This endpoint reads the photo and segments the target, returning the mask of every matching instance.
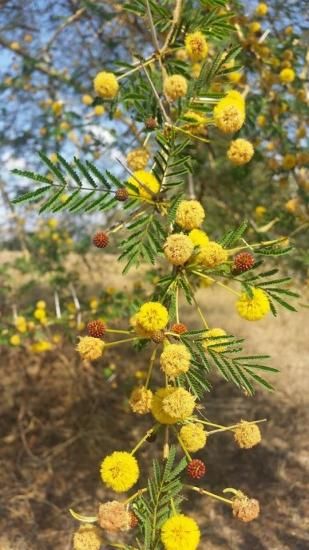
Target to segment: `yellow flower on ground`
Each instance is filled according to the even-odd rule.
[[[236,165],[243,165],[249,162],[252,158],[254,154],[254,149],[251,143],[247,140],[240,138],[231,142],[227,154],[228,157],[231,162]]]
[[[81,525],[78,530],[74,533],[73,540],[73,550],[100,550],[103,540],[99,528],[93,525]]]
[[[133,173],[133,175],[128,179],[128,183],[134,186],[135,189],[128,187],[127,188],[129,196],[137,197],[138,195],[142,198],[151,199],[153,193],[155,194],[159,192],[160,188],[160,184],[156,177],[151,173],[144,170],[138,170]]]
[[[181,374],[186,372],[189,370],[191,358],[191,355],[185,345],[181,344],[168,344],[164,349],[160,357],[160,364],[162,369],[167,376],[173,379]]]
[[[152,332],[162,330],[165,328],[168,322],[168,313],[167,309],[163,305],[158,302],[148,302],[143,304],[136,315],[136,319],[138,323],[142,328],[148,332]]]
[[[84,94],[82,97],[82,102],[83,104],[88,106],[92,104],[93,102],[93,98],[89,95],[88,94]]]
[[[139,467],[136,458],[127,452],[115,451],[110,455],[106,456],[102,462],[100,471],[103,482],[110,488],[117,492],[124,492],[129,490],[137,481],[139,477]]]
[[[285,84],[292,83],[296,77],[295,72],[293,69],[289,68],[285,68],[283,69],[282,69],[279,75],[279,76],[281,83]]]
[[[252,298],[247,292],[243,292],[239,298],[236,303],[236,308],[240,316],[245,319],[250,321],[259,320],[266,316],[270,310],[270,306],[268,298],[266,293],[261,289],[257,288],[253,288],[252,291],[253,295]]]
[[[197,423],[189,423],[182,426],[180,432],[180,437],[184,445],[188,452],[196,452],[203,448],[206,444],[207,438],[207,434],[202,424],[195,422]]]
[[[113,99],[117,94],[119,89],[119,85],[116,77],[113,73],[102,71],[96,75],[93,82],[95,91],[97,95],[104,99]]]
[[[192,242],[195,247],[199,246],[200,247],[206,246],[209,242],[209,238],[205,232],[199,229],[194,229],[190,231],[189,235],[188,235]]]
[[[248,449],[253,447],[261,442],[261,433],[259,428],[256,424],[247,422],[242,420],[238,427],[234,431],[234,438],[236,442],[240,448]]]
[[[43,300],[39,300],[36,304],[36,308],[41,309],[46,309],[46,302]],[[55,228],[58,222],[57,221],[57,220],[50,219],[48,223],[49,223],[50,227],[52,227],[51,222],[56,223],[56,225],[54,225]]]
[[[21,316],[17,316],[14,323],[17,330],[21,333],[25,333],[27,330],[27,323],[25,317]]]
[[[257,15],[261,16],[265,16],[266,15],[268,11],[268,7],[266,3],[262,2],[260,2],[257,6],[255,11]]]
[[[209,348],[214,351],[220,353],[225,351],[227,347],[226,344],[226,339],[224,338],[219,339],[220,335],[221,337],[225,337],[227,332],[223,329],[219,328],[215,328],[208,330],[205,334],[205,339],[202,344],[205,350]]]
[[[195,62],[204,60],[207,56],[208,52],[208,45],[206,40],[204,36],[199,30],[195,32],[186,34],[185,39],[185,48],[189,58]]]
[[[174,390],[164,397],[162,401],[162,406],[163,410],[169,417],[173,418],[177,421],[184,420],[192,415],[195,407],[195,402],[196,398],[189,392],[181,387],[176,388],[172,388]]]
[[[127,162],[128,166],[132,171],[136,171],[143,170],[145,169],[148,163],[150,156],[146,148],[138,148],[128,153],[127,158]]]
[[[15,334],[11,336],[9,342],[10,340],[10,344],[14,346],[19,346],[21,343],[21,339],[19,335],[17,334]]]
[[[95,360],[101,357],[104,351],[105,343],[101,339],[89,336],[81,337],[80,336],[80,340],[76,348],[79,353],[83,359],[90,360],[90,361]]]
[[[94,114],[97,116],[101,116],[105,113],[105,109],[103,105],[96,105],[94,108]]]
[[[34,312],[34,317],[41,322],[46,320],[46,313],[45,309],[37,308]]]
[[[52,343],[48,341],[44,340],[43,340],[36,342],[31,345],[30,348],[33,353],[42,353],[46,351],[50,351],[53,347]]]
[[[191,518],[182,514],[176,514],[171,517],[163,524],[161,534],[161,540],[164,546],[165,550],[196,550],[200,540],[200,531],[196,522]]]
[[[206,245],[201,248],[198,254],[197,258],[197,262],[203,266],[212,269],[224,263],[228,260],[228,253],[220,244],[213,241],[209,241]]]
[[[227,94],[224,98],[220,100],[214,109],[214,122],[217,127],[224,133],[233,133],[239,130],[243,125],[245,121],[245,102],[243,98],[239,92],[233,90]]]
[[[141,387],[135,388],[132,392],[129,400],[129,404],[133,412],[141,415],[146,414],[151,411],[151,406],[153,395],[152,391],[143,386]]]
[[[182,265],[188,261],[192,254],[194,249],[194,246],[191,239],[186,235],[182,233],[176,233],[169,236],[166,240],[163,246],[164,250],[164,254],[168,261],[173,265],[177,266]]]
[[[189,231],[193,229],[198,228],[202,225],[205,217],[205,212],[203,207],[199,201],[195,200],[182,200],[178,206],[175,219],[176,223],[182,228]]]
[[[163,86],[163,90],[166,97],[169,101],[174,101],[180,98],[185,96],[187,92],[188,84],[186,78],[181,75],[176,74],[171,76],[167,76],[164,80]]]

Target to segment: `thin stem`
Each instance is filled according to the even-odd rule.
[[[223,502],[227,504],[232,505],[233,501],[229,499],[227,499],[216,494],[200,488],[195,486],[188,485],[184,485],[185,488],[189,489],[198,493],[202,495],[205,495],[210,496],[210,497]]]
[[[156,50],[159,52],[160,48],[157,36],[156,30],[154,24],[151,10],[149,2],[149,0],[146,0],[146,9],[149,22],[150,26],[150,29],[152,37],[153,44]]]
[[[179,288],[178,286],[176,287],[175,298],[176,314],[176,323],[179,323]]]
[[[176,436],[179,443],[179,444],[184,452],[184,453],[190,463],[192,461],[192,457],[191,457],[182,440],[180,436],[175,428],[173,428],[173,430]]]
[[[155,96],[157,100],[163,115],[166,121],[169,122],[170,120],[167,114],[163,104],[159,95],[148,73],[145,67],[143,66],[144,71],[147,78],[149,82]]]
[[[218,429],[207,432],[207,436],[220,432],[226,431],[233,430],[241,426],[241,422],[240,422],[237,424],[225,427],[218,428]],[[261,420],[250,422],[247,423],[251,424],[256,424],[267,421],[267,419],[262,419]]]
[[[137,498],[148,490],[147,488],[142,488],[144,489],[140,489],[137,491],[131,496],[127,499],[126,499],[124,503],[127,504],[128,504]]]
[[[171,124],[167,124],[167,126],[173,129],[177,132],[177,131],[187,135],[191,138],[205,143],[209,143],[209,140],[202,138],[199,136],[195,135],[190,132],[185,130],[182,128]]]
[[[105,347],[111,347],[125,343],[132,341],[134,341],[138,340],[138,337],[131,337],[133,338],[129,338],[112,342],[108,343],[105,344]]]
[[[133,456],[137,451],[143,444],[151,434],[159,428],[159,424],[155,424],[151,429],[146,432],[146,433],[133,449],[130,454]]]
[[[126,330],[114,329],[106,329],[105,332],[107,333],[124,334],[130,334],[130,331]]]
[[[223,287],[224,288],[235,295],[237,295],[238,297],[242,294],[229,287],[223,283],[207,275],[207,276],[201,273],[196,271],[192,271],[192,273],[202,278],[204,278],[212,281],[219,286]]]
[[[182,1],[183,0],[176,0],[176,4],[173,12],[173,16],[172,23],[161,52],[162,53],[168,48],[174,32],[180,20],[181,15]]]
[[[118,76],[117,77],[118,82],[119,81],[124,78],[125,78],[130,75],[142,68],[142,66],[147,66],[156,61],[156,57],[157,56],[153,55],[151,57],[146,60],[142,62],[138,62],[136,66],[124,73]]]
[[[147,377],[145,384],[145,388],[147,388],[149,384],[151,377],[154,364],[158,348],[157,347],[153,350],[150,360],[150,362]]]
[[[233,249],[228,250],[228,254],[231,255],[237,252],[248,248],[252,249],[261,247],[266,246],[270,246],[274,244],[280,244],[278,243],[283,242],[286,240],[286,236],[281,238],[268,241],[263,241],[259,243],[255,243],[251,245],[249,245],[237,247]]]
[[[174,515],[178,514],[177,513],[175,506],[175,504],[173,498],[171,498],[171,508]]]

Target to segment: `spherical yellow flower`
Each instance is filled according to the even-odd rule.
[[[194,79],[198,79],[200,75],[201,71],[202,65],[201,63],[194,63],[191,67],[191,74]]]
[[[285,170],[289,170],[293,169],[296,165],[297,160],[295,156],[296,155],[290,154],[292,153],[287,153],[283,158],[282,162],[282,166]]]
[[[182,127],[188,132],[189,132],[194,135],[205,135],[206,131],[207,118],[203,115],[199,113],[197,113],[193,111],[187,111],[184,115],[185,118],[188,119],[188,123],[187,123]]]
[[[88,94],[84,94],[82,97],[82,103],[85,105],[90,106],[93,102],[93,98]]]
[[[151,406],[153,395],[152,391],[143,386],[134,389],[131,394],[129,401],[130,406],[133,412],[141,415],[146,414],[151,411]]]
[[[127,163],[129,168],[133,171],[135,171],[144,170],[147,165],[148,162],[150,157],[148,151],[144,148],[138,148],[128,153],[127,158]]]
[[[195,407],[195,397],[189,392],[180,386],[179,388],[173,388],[173,391],[164,397],[162,401],[162,407],[164,412],[172,418],[176,419],[177,421],[184,420],[192,415],[193,411]]]
[[[89,336],[84,336],[86,337],[81,337],[76,349],[80,354],[82,358],[90,361],[95,360],[101,357],[103,353],[105,345],[103,341],[98,338],[96,338]]]
[[[163,90],[166,97],[169,101],[174,101],[180,98],[185,96],[187,92],[188,84],[186,78],[181,75],[175,74],[176,75],[169,76],[165,78],[163,86]]]
[[[218,328],[214,328],[209,330],[205,333],[205,339],[202,344],[205,349],[207,350],[209,346],[209,348],[214,351],[220,353],[225,351],[227,347],[226,344],[226,339],[224,338],[219,339],[220,335],[222,337],[226,336],[226,332],[224,329]],[[223,345],[218,345],[221,344]]]
[[[45,309],[37,308],[34,312],[34,314],[33,314],[36,319],[40,321],[45,321],[46,317],[46,313]]]
[[[249,162],[252,158],[254,154],[254,149],[251,143],[247,140],[239,138],[231,142],[227,154],[228,157],[231,162],[236,165],[243,165]]]
[[[220,244],[213,241],[209,241],[207,245],[202,247],[199,252],[197,259],[198,263],[207,268],[212,269],[226,262],[228,258],[228,253]]]
[[[53,347],[52,343],[46,340],[43,340],[36,342],[31,345],[30,348],[33,353],[42,353],[46,351],[49,351],[53,349]]]
[[[184,62],[188,60],[188,56],[185,48],[181,48],[177,50],[176,49],[175,55],[176,59],[181,60],[179,61],[184,61]]]
[[[103,105],[96,105],[94,108],[94,114],[97,116],[101,116],[105,113],[105,109]]]
[[[11,336],[9,342],[10,340],[10,344],[14,346],[19,346],[21,343],[21,339],[19,335],[17,334],[15,334]]]
[[[10,43],[10,48],[15,51],[21,50],[20,49],[20,44],[16,41],[14,41]]]
[[[43,300],[39,300],[36,304],[36,308],[41,309],[46,309],[46,302]],[[56,227],[58,223],[57,220],[51,219],[48,221],[48,225],[51,227]]]
[[[195,200],[182,200],[178,206],[175,219],[177,224],[182,228],[189,231],[193,229],[197,228],[201,226],[204,220],[205,216],[205,212],[203,207],[199,201]]]
[[[258,288],[252,289],[253,295],[252,297],[244,291],[239,298],[236,303],[236,308],[240,316],[245,319],[250,321],[259,320],[263,318],[270,310],[270,306],[269,301],[267,295],[263,290]]]
[[[190,231],[189,235],[188,235],[194,246],[197,247],[197,246],[202,247],[207,245],[209,241],[207,234],[203,231],[199,229],[194,229]]]
[[[292,214],[296,214],[298,211],[300,206],[299,199],[295,197],[289,200],[285,203],[285,208],[288,212]]]
[[[256,120],[257,120],[257,122],[258,126],[263,127],[265,126],[266,122],[266,117],[263,115],[259,115]]]
[[[254,21],[249,24],[249,28],[250,32],[255,33],[259,32],[261,29],[261,25],[258,21]]]
[[[206,40],[204,36],[199,30],[195,32],[186,34],[185,39],[185,46],[188,56],[191,60],[195,62],[204,60],[207,56],[208,52],[208,45]]]
[[[173,379],[183,373],[188,372],[190,365],[191,355],[185,345],[181,344],[168,344],[164,349],[160,357],[160,364],[162,369],[168,377]]]
[[[200,540],[200,531],[196,522],[191,518],[182,514],[176,514],[168,519],[162,526],[161,536],[161,540],[164,546],[165,550],[196,550]]]
[[[126,504],[115,500],[116,501],[109,501],[99,505],[98,522],[101,528],[106,530],[110,532],[127,531],[130,529],[131,515]]]
[[[103,540],[99,528],[95,526],[91,525],[81,525],[78,530],[74,533],[73,540],[73,546],[74,550],[100,550]]]
[[[240,448],[248,449],[253,447],[261,442],[261,433],[259,428],[256,424],[247,422],[242,420],[238,427],[234,431],[234,438],[236,442]]]
[[[62,113],[63,109],[63,102],[61,101],[54,101],[51,106],[51,108],[53,112],[56,116],[58,116]]]
[[[268,11],[268,7],[266,3],[262,2],[258,4],[255,11],[257,15],[261,16],[265,16],[266,15]]]
[[[279,76],[281,83],[285,84],[292,83],[296,77],[295,72],[293,69],[289,68],[285,68],[283,69],[282,69],[279,75]]]
[[[116,77],[113,73],[102,71],[96,75],[93,82],[95,91],[97,95],[104,99],[113,99],[117,94],[119,89],[119,85]]]
[[[203,448],[206,444],[207,438],[207,434],[202,424],[198,423],[189,423],[182,426],[180,432],[180,437],[187,451],[192,452],[196,452]]]
[[[136,315],[138,324],[145,330],[148,332],[152,332],[162,330],[165,328],[168,322],[168,311],[163,305],[158,302],[148,302],[143,304],[140,309]]]
[[[164,411],[163,406],[163,400],[174,392],[174,387],[167,387],[165,388],[161,388],[155,392],[153,396],[151,406],[151,410],[152,414],[157,421],[162,424],[173,424],[177,423],[178,419],[172,417]]]
[[[151,337],[153,333],[152,331],[148,331],[146,330],[139,324],[138,319],[138,313],[135,313],[137,314],[132,315],[129,322],[130,322],[131,327],[135,330],[136,334],[142,338],[151,338]]]
[[[237,91],[233,90],[227,94],[224,98],[220,100],[214,109],[214,122],[217,127],[224,133],[233,133],[239,130],[243,125],[245,121],[245,103],[243,97]]]
[[[240,491],[238,491],[237,495],[233,498],[232,507],[234,517],[244,522],[249,522],[255,519],[259,516],[260,510],[259,502],[255,499],[251,499],[244,494]]]
[[[192,254],[194,249],[194,245],[188,236],[181,233],[176,233],[169,236],[166,240],[163,247],[165,256],[170,263],[176,266],[182,265],[188,261]]]
[[[14,323],[17,330],[21,333],[25,333],[27,330],[27,323],[25,317],[21,316],[17,316]]]
[[[129,196],[133,196],[134,197],[139,196],[146,199],[150,199],[153,193],[158,193],[160,189],[160,184],[156,177],[151,173],[144,170],[138,170],[133,173],[133,175],[128,179],[128,183],[134,186],[135,189],[128,187],[127,188]]]
[[[267,210],[266,207],[262,206],[257,206],[255,209],[255,216],[258,218],[262,218],[265,214]]]
[[[137,482],[139,475],[139,467],[136,458],[127,452],[119,451],[115,451],[110,455],[106,456],[102,462],[100,471],[103,482],[110,488],[111,488],[116,492],[123,492],[127,491]]]

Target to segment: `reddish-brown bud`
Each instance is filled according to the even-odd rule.
[[[186,325],[182,323],[176,323],[172,325],[171,330],[173,332],[177,334],[182,334],[188,331],[188,329]]]
[[[98,248],[105,248],[108,244],[109,243],[109,239],[108,235],[104,232],[102,231],[100,231],[96,233],[93,238],[93,244]]]
[[[92,337],[99,338],[103,337],[106,331],[106,327],[104,323],[100,320],[94,320],[89,322],[88,321],[87,328],[88,335]]]
[[[187,466],[186,470],[189,477],[193,479],[199,479],[203,478],[206,472],[206,467],[203,461],[199,459],[192,459]]]
[[[119,190],[118,188],[115,194],[115,197],[118,201],[123,202],[127,200],[129,195],[127,189],[125,188],[120,188]]]
[[[130,526],[131,528],[135,528],[138,525],[139,521],[136,515],[131,511],[129,512],[130,516]]]
[[[247,271],[253,267],[255,263],[255,259],[253,255],[251,253],[247,252],[241,252],[235,256],[232,270],[236,273],[242,273]]]

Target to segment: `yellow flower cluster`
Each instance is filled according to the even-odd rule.
[[[268,7],[266,3],[262,2],[258,4],[255,11],[257,15],[261,16],[265,16],[266,15],[268,11]]]
[[[88,106],[92,104],[93,102],[93,98],[89,95],[88,94],[84,94],[82,97],[82,102],[83,104]]]
[[[19,335],[20,334],[15,334],[11,336],[9,341],[12,346],[19,346],[21,343],[21,339]]]
[[[253,447],[261,442],[261,435],[259,427],[256,424],[245,421],[241,421],[239,425],[234,431],[234,438],[239,447],[244,449],[248,449]]]
[[[103,542],[100,530],[96,526],[90,525],[81,525],[78,530],[74,533],[73,540],[73,546],[74,550],[100,550],[101,546]]]
[[[14,322],[16,329],[21,333],[25,333],[27,330],[27,324],[26,320],[24,316],[17,316]]]
[[[80,337],[80,340],[76,348],[80,354],[82,358],[88,360],[92,361],[97,359],[101,357],[104,351],[105,343],[101,339],[89,336]]]
[[[252,289],[253,296],[252,297],[244,291],[240,297],[236,303],[236,308],[240,316],[245,319],[251,321],[259,320],[266,316],[270,310],[270,306],[269,301],[267,295],[263,290],[258,288]]]
[[[160,184],[156,177],[151,173],[144,170],[138,170],[133,173],[133,175],[128,179],[128,183],[134,186],[137,190],[134,190],[127,186],[128,193],[130,196],[134,196],[138,195],[145,199],[150,199],[153,193],[158,193],[160,189]]]
[[[194,246],[191,239],[188,236],[181,233],[175,233],[168,237],[164,244],[164,252],[165,256],[169,262],[173,265],[177,266],[182,265],[188,261],[192,254],[194,249]]]
[[[245,102],[243,98],[239,92],[235,91],[230,91],[225,97],[218,102],[214,109],[214,121],[216,126],[224,133],[233,133],[239,130],[243,125],[245,121]]]
[[[162,424],[174,424],[191,416],[195,406],[195,397],[183,388],[165,387],[167,388],[161,388],[154,394],[151,407],[151,411],[155,419]]]
[[[282,69],[279,75],[279,76],[281,83],[285,84],[292,83],[294,80],[296,75],[294,70],[290,68],[285,68],[283,69]]]
[[[119,89],[119,85],[116,77],[113,73],[102,71],[95,76],[93,84],[94,84],[94,89],[97,95],[104,99],[113,99],[117,94]]]
[[[199,113],[197,113],[193,111],[187,111],[184,116],[189,121],[183,127],[186,131],[194,135],[203,135],[207,132],[206,131],[207,118],[203,115]]]
[[[230,146],[227,152],[227,156],[232,163],[236,165],[243,165],[249,162],[252,158],[254,154],[254,149],[251,143],[247,140],[240,138],[231,142]]]
[[[144,170],[147,165],[148,162],[150,157],[148,151],[144,148],[138,148],[128,153],[127,158],[127,163],[129,168],[133,171],[135,171]]]
[[[49,351],[53,349],[53,347],[52,343],[47,340],[41,340],[34,343],[30,346],[31,351],[34,353],[44,353],[45,351]]]
[[[192,242],[195,248],[196,247],[202,247],[207,245],[209,241],[207,234],[203,231],[199,229],[194,229],[190,231],[189,235],[188,235]]]
[[[199,201],[195,200],[182,200],[179,205],[176,212],[176,223],[182,228],[189,231],[193,229],[199,228],[202,224],[204,220],[205,216],[205,212],[203,207]]]
[[[219,337],[226,336],[226,333],[224,329],[218,328],[214,328],[209,330],[205,333],[205,339],[202,344],[205,350],[209,348],[216,352],[221,353],[225,351],[227,346],[226,345],[226,340],[225,338],[221,338]]]
[[[171,76],[167,76],[164,81],[163,87],[164,93],[166,97],[169,101],[174,101],[186,95],[188,86],[187,80],[181,75],[176,74]]]
[[[200,423],[189,423],[182,426],[180,432],[180,437],[183,443],[185,448],[190,452],[197,452],[205,446],[207,439],[207,434],[202,424]]]
[[[161,534],[161,540],[164,546],[165,550],[196,550],[200,540],[200,531],[196,522],[191,518],[182,514],[176,514],[171,517],[163,524]]]
[[[150,412],[153,395],[152,391],[143,386],[134,389],[131,394],[129,402],[131,408],[134,413],[142,415]]]
[[[103,482],[110,488],[117,492],[125,492],[131,488],[137,481],[139,476],[139,467],[136,458],[129,453],[124,451],[115,451],[110,455],[106,456],[102,462],[100,471]]]
[[[166,308],[161,303],[157,302],[148,302],[143,304],[135,316],[135,320],[137,325],[145,332],[150,334],[156,331],[163,330],[166,326],[168,322],[168,312]]]
[[[204,36],[199,30],[195,32],[186,34],[185,39],[185,49],[188,56],[192,61],[196,62],[204,60],[207,56],[208,52],[208,45],[206,40]]]
[[[220,244],[213,241],[209,241],[206,245],[201,248],[198,254],[197,259],[198,263],[207,268],[212,269],[226,262],[228,258],[228,253]]]
[[[39,320],[42,325],[46,325],[47,323],[47,318],[46,305],[45,301],[41,300],[36,303],[36,308],[33,315],[34,315],[35,319]]]
[[[165,348],[160,357],[160,364],[162,369],[167,376],[173,379],[183,373],[188,372],[190,365],[191,355],[185,345],[181,344],[168,344]]]
[[[289,170],[293,169],[296,165],[297,160],[296,159],[295,155],[291,154],[292,153],[287,153],[283,158],[282,162],[282,166],[285,170]]]

